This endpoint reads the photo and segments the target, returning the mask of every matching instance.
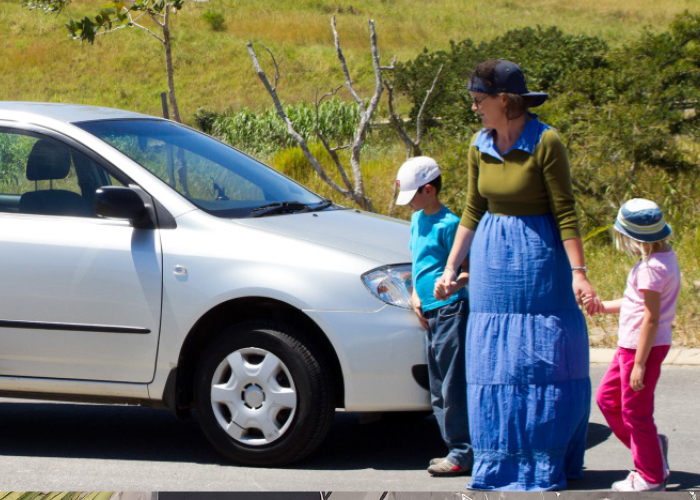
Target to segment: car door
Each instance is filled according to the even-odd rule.
[[[158,229],[134,229],[128,221],[102,219],[95,215],[93,205],[95,189],[118,182],[88,151],[58,136],[0,126],[0,376],[109,381],[144,383],[152,381],[158,344],[162,288],[162,255]]]

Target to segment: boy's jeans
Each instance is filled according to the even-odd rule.
[[[468,316],[468,302],[464,299],[424,313],[430,324],[426,333],[426,343],[432,407],[444,441],[449,451],[447,458],[454,465],[464,466],[471,461],[469,455],[471,448],[470,444],[466,395],[465,346],[466,327]]]
[[[671,346],[657,346],[652,348],[647,360],[644,380],[645,388],[640,391],[633,391],[629,382],[637,350],[618,347],[613,360],[602,380],[596,394],[596,401],[613,433],[631,450],[635,467],[644,480],[652,484],[660,484],[666,479],[661,448],[653,417],[654,405],[654,391],[660,375],[661,365]]]

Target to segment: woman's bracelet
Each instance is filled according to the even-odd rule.
[[[575,271],[580,270],[584,272],[584,274],[587,273],[588,269],[586,266],[573,266],[575,267],[571,267],[572,272]]]

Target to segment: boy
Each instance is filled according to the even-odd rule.
[[[413,258],[413,307],[421,324],[427,331],[426,345],[432,406],[443,438],[449,450],[447,457],[431,460],[427,471],[434,476],[451,476],[471,473],[473,458],[469,436],[466,397],[465,355],[464,348],[468,309],[466,284],[468,280],[468,272],[463,272],[456,278],[460,289],[444,301],[436,299],[433,294],[435,282],[442,276],[455,236],[460,219],[441,203],[439,198],[442,182],[440,166],[430,157],[415,157],[403,163],[397,175],[398,194],[396,205],[409,205],[414,212],[411,221],[411,235],[410,248]]]

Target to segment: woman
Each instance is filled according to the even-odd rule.
[[[581,477],[591,397],[587,328],[578,304],[584,296],[597,300],[594,289],[587,280],[582,245],[574,203],[567,152],[556,132],[527,110],[545,102],[548,94],[528,92],[522,71],[516,64],[505,60],[489,60],[477,65],[469,83],[473,111],[478,113],[485,128],[474,136],[468,158],[469,182],[466,207],[442,278],[436,284],[435,296],[450,295],[454,286],[455,271],[470,251],[470,315],[467,330],[467,394],[470,431],[475,460],[470,488],[483,490],[556,490],[566,488],[566,480]]]

